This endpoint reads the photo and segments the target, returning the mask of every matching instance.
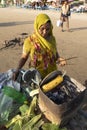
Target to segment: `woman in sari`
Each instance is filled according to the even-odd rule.
[[[62,59],[59,55],[57,51],[56,45],[56,41],[54,35],[53,37],[52,29],[53,31],[53,26],[51,21],[48,15],[44,14],[39,14],[36,18],[34,24],[34,33],[27,38],[25,39],[23,47],[23,52],[17,68],[15,72],[13,78],[14,76],[14,81],[17,78],[19,71],[24,65],[29,58],[29,68],[33,67],[39,71],[42,77],[42,79],[48,74],[53,71],[57,69],[56,61],[62,66],[66,64],[66,62],[63,58]]]

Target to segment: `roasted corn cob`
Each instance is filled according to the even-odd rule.
[[[43,92],[47,92],[51,90],[60,84],[63,80],[63,77],[64,76],[60,75],[58,76],[54,79],[48,83],[42,86],[42,88]]]

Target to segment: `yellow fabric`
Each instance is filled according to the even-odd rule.
[[[52,33],[53,26],[51,26],[51,30],[50,35],[51,37],[49,41],[48,41],[41,36],[38,32],[39,27],[44,24],[49,20],[51,19],[45,14],[39,14],[36,18],[34,23],[34,27],[35,33],[34,33],[25,40],[23,47],[23,53],[28,54],[29,54],[29,67],[33,66],[34,67],[40,72],[43,78],[48,74],[56,69],[57,69],[56,66],[56,53],[57,51],[56,46],[56,42],[54,37]]]
[[[50,35],[52,36],[50,42],[45,39],[38,33],[38,29],[39,29],[41,25],[45,24],[46,22],[50,20],[51,21],[48,15],[41,13],[43,14],[39,14],[36,18],[34,24],[34,28],[37,36],[38,36],[40,43],[45,49],[49,49],[49,50],[54,52],[55,54],[56,51],[55,46],[55,42],[56,42],[54,37],[52,33],[53,26],[51,22],[51,30]]]

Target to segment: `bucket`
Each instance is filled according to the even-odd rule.
[[[76,88],[79,94],[76,98],[71,101],[67,103],[68,102],[65,102],[61,104],[57,104],[54,102],[43,92],[42,87],[47,82],[52,80],[52,76],[53,78],[59,75],[61,75],[61,72],[59,71],[54,71],[51,73],[44,79],[42,81],[39,88],[39,101],[38,99],[40,109],[48,120],[53,123],[62,126],[66,125],[68,121],[69,121],[71,117],[75,115],[76,112],[80,109],[83,104],[85,96],[86,91],[84,86],[82,85],[72,78],[70,78],[71,81],[75,83],[73,84],[75,84],[77,88]]]

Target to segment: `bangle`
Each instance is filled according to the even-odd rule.
[[[14,72],[15,73],[19,72],[19,69],[15,69]]]

